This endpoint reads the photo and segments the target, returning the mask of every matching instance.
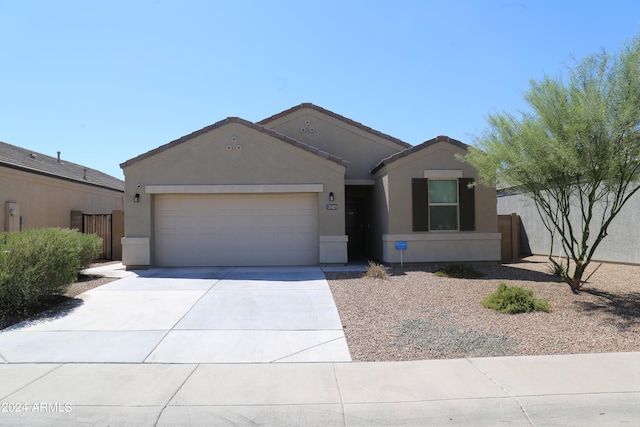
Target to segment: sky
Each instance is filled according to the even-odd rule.
[[[307,101],[414,145],[443,134],[470,144],[486,127],[487,115],[503,111],[514,113],[528,109],[522,97],[531,82],[546,75],[557,76],[586,55],[603,49],[614,54],[624,43],[640,33],[640,3],[636,0],[532,0],[528,1],[492,0],[387,0],[224,0],[0,0],[0,141],[55,157],[59,150],[62,158],[124,179],[120,163],[232,115],[255,122]]]

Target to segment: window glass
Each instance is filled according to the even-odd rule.
[[[435,231],[443,231],[458,230],[458,184],[457,180],[428,180],[429,192],[429,229]]]
[[[430,220],[431,224],[430,229],[434,231],[445,230],[458,230],[457,206],[430,206]]]
[[[429,198],[430,204],[447,203],[457,203],[457,180],[429,180]]]

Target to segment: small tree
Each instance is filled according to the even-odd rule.
[[[588,56],[569,70],[565,79],[546,76],[539,82],[533,80],[525,98],[532,111],[515,116],[508,113],[490,115],[488,119],[489,128],[475,140],[477,148],[471,146],[465,159],[477,168],[483,182],[511,188],[529,197],[533,200],[544,225],[551,235],[550,260],[575,294],[583,285],[582,277],[597,247],[607,235],[608,227],[625,204],[640,188],[639,178],[640,156],[640,35],[624,45],[615,57],[604,51]],[[553,259],[553,242],[558,237],[568,263],[564,265]]]

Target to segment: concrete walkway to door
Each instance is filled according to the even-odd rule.
[[[161,268],[135,272],[121,279],[83,294],[62,310],[31,322],[19,324],[0,333],[0,363],[252,363],[295,362],[342,362],[351,360],[341,323],[330,289],[321,269],[317,267],[214,267],[210,268]]]

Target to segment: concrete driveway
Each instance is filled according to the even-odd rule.
[[[322,271],[317,267],[221,267],[217,268],[161,268],[138,272],[80,295],[62,310],[32,322],[17,325],[0,333],[0,363],[262,363],[285,362],[342,362],[351,360],[341,323],[330,289]]]

